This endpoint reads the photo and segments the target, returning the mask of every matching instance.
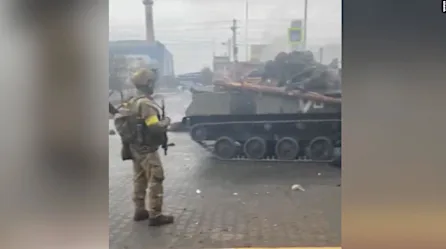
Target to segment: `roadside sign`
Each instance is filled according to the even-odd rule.
[[[291,28],[289,28],[288,31],[289,43],[293,45],[297,45],[302,43],[303,39],[303,33],[301,28],[293,27]]]

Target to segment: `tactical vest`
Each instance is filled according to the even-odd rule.
[[[139,121],[137,123],[137,133],[136,131],[137,136],[135,144],[142,147],[146,147],[149,151],[154,151],[159,148],[159,146],[163,144],[164,140],[164,133],[159,132],[155,131],[150,127],[146,126],[145,121],[145,117],[141,117],[141,102],[146,100],[149,98],[141,98],[136,100],[133,104],[132,110],[137,116]],[[150,99],[149,105],[156,110],[157,114],[158,120],[161,120],[160,112],[161,114],[161,109],[155,101]]]

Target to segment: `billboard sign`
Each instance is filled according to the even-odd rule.
[[[303,27],[303,20],[299,19],[296,19],[291,21],[290,27],[288,30],[288,39],[291,46],[295,47],[302,44],[303,42],[303,34],[304,36]]]
[[[302,43],[303,39],[303,33],[301,28],[289,28],[288,31],[289,43],[293,45],[298,45]]]

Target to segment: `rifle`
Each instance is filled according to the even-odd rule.
[[[173,143],[168,143],[167,129],[164,134],[163,143],[161,147],[162,147],[164,151],[164,155],[168,155],[167,154],[168,147],[171,147],[176,145]],[[165,119],[166,115],[165,114],[165,105],[164,98],[162,98],[161,103],[161,109],[162,113],[161,114],[161,118],[162,120]]]

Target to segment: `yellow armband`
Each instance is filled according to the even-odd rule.
[[[159,120],[157,116],[158,115],[154,115],[149,117],[145,120],[145,124],[148,126],[153,125],[159,122]]]

